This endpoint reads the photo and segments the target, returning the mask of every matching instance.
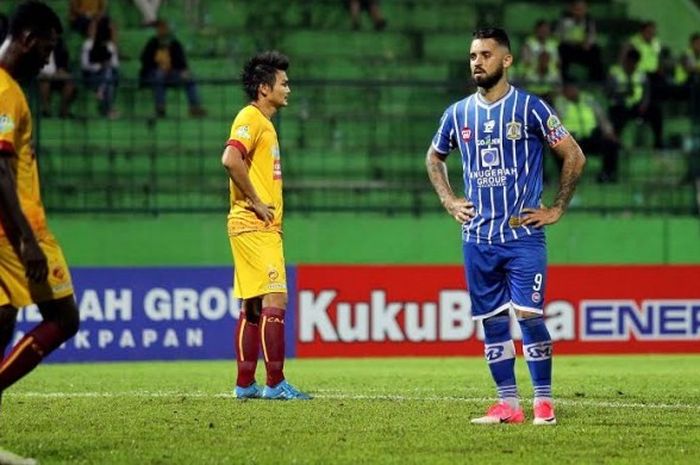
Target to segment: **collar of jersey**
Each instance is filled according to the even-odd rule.
[[[514,92],[514,86],[509,83],[509,88],[508,92],[496,101],[490,103],[485,101],[481,96],[477,89],[476,96],[476,101],[479,106],[489,109],[501,104],[503,102]]]

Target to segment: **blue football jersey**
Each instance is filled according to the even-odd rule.
[[[523,208],[536,208],[540,206],[543,183],[543,158],[544,144],[554,147],[570,135],[551,107],[539,98],[511,85],[507,94],[496,102],[488,103],[477,92],[449,106],[444,113],[432,142],[433,148],[444,156],[457,147],[461,154],[464,173],[465,196],[475,204],[476,216],[463,225],[463,237],[466,242],[487,243],[503,243],[525,235],[544,234],[541,229],[529,228],[519,223]]]

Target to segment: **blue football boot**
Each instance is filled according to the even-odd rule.
[[[255,381],[247,387],[236,386],[234,392],[236,399],[252,399],[261,398],[263,391],[257,384]]]
[[[265,399],[288,400],[310,400],[312,397],[307,394],[297,390],[285,380],[280,382],[280,383],[273,387],[265,386],[262,393],[262,398]]]

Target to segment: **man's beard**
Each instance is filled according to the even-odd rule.
[[[503,76],[504,72],[503,66],[500,66],[494,73],[490,75],[486,75],[482,74],[478,76],[473,76],[474,81],[478,87],[480,87],[486,90],[490,89],[500,81]]]

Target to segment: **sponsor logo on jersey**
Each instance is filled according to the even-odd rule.
[[[274,145],[271,150],[271,154],[273,158],[273,179],[278,180],[282,179],[282,174],[280,158],[280,153],[278,145]]]
[[[15,127],[14,121],[11,116],[4,114],[0,115],[0,134],[5,134],[13,131]]]
[[[484,123],[484,132],[487,133],[492,133],[495,126],[495,120],[489,120],[485,122]]]
[[[535,303],[539,303],[542,299],[542,297],[540,293],[538,292],[533,292],[532,297],[531,297],[533,302]]]
[[[477,144],[478,146],[493,145],[499,144],[502,142],[501,141],[500,137],[493,138],[489,135],[488,135],[483,138],[478,140]]]
[[[242,139],[249,140],[251,139],[250,130],[249,125],[243,125],[236,129],[235,134],[237,137]]]
[[[461,134],[462,138],[465,142],[469,142],[467,141],[471,140],[472,132],[471,128],[470,128],[466,126],[463,129],[462,127]]]
[[[500,157],[498,148],[494,147],[480,149],[481,163],[483,167],[488,168],[500,165]]]
[[[469,172],[469,178],[475,180],[478,187],[502,187],[506,185],[508,181],[508,177],[514,177],[516,172],[515,168],[497,168],[493,169],[486,169]]]
[[[62,267],[57,267],[53,269],[52,272],[53,277],[59,280],[61,280],[65,278],[65,273]]]

